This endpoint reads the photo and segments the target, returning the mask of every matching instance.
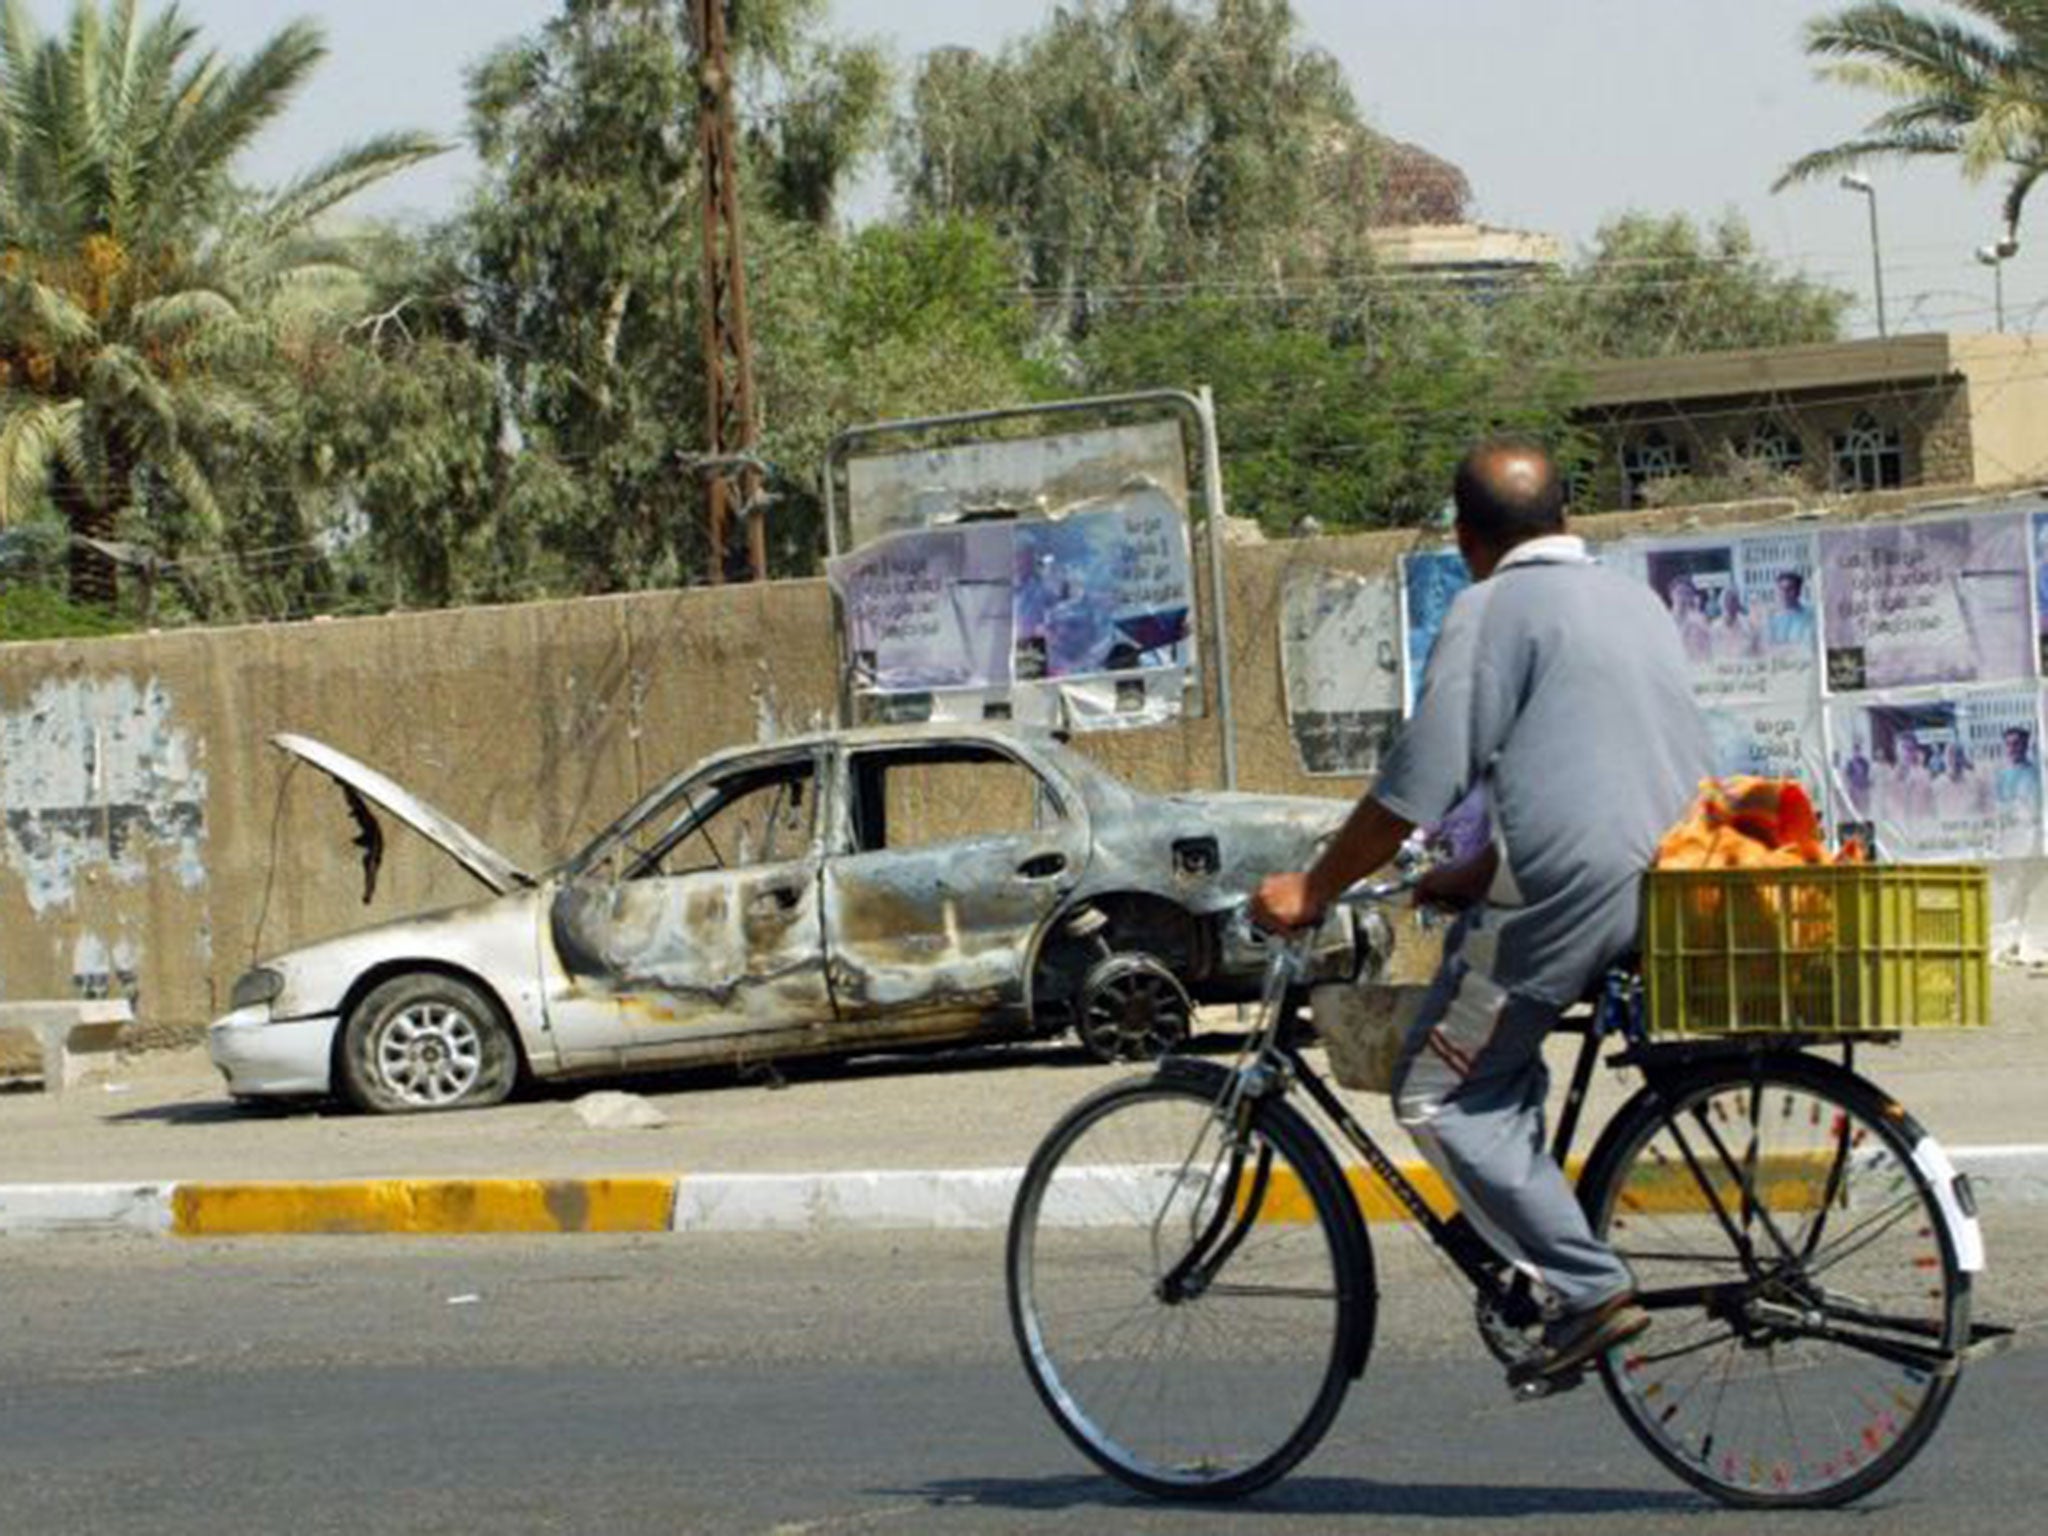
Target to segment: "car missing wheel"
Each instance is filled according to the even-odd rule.
[[[498,1103],[521,1081],[1071,1034],[1102,1059],[1149,1059],[1184,1041],[1199,1004],[1244,998],[1258,982],[1265,945],[1232,918],[1261,875],[1305,863],[1348,809],[1339,801],[1219,793],[1139,794],[1054,735],[996,726],[888,726],[840,731],[720,753],[660,784],[583,848],[543,874],[530,874],[372,768],[307,737],[279,736],[276,746],[334,779],[348,801],[373,879],[387,815],[435,842],[488,890],[467,906],[378,925],[268,957],[235,982],[231,1011],[210,1027],[210,1054],[237,1098],[341,1095],[360,1109],[386,1114]],[[1351,936],[1332,935],[1331,966],[1342,967]]]

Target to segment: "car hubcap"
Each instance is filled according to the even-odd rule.
[[[1120,1059],[1144,1059],[1159,1055],[1177,1044],[1187,1036],[1191,1005],[1177,978],[1160,963],[1146,956],[1117,956],[1099,966],[1087,983],[1082,1026],[1085,1037],[1097,1054]]]
[[[387,1021],[374,1040],[376,1066],[383,1081],[400,1100],[415,1105],[441,1105],[457,1100],[476,1085],[483,1068],[483,1040],[475,1024],[464,1012],[444,1004],[420,1003],[402,1009]]]

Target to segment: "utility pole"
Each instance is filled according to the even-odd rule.
[[[698,142],[704,185],[703,258],[703,334],[707,396],[706,489],[712,581],[766,578],[765,526],[758,509],[762,475],[752,460],[758,436],[745,282],[726,0],[690,0],[698,86]],[[742,521],[746,543],[744,563],[731,547],[735,515]]]

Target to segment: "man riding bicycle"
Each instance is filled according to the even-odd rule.
[[[1457,544],[1475,582],[1449,606],[1413,716],[1369,791],[1310,870],[1268,877],[1253,897],[1253,917],[1280,930],[1313,924],[1337,896],[1391,859],[1415,827],[1437,821],[1472,790],[1485,790],[1494,824],[1490,851],[1452,880],[1424,879],[1424,897],[1472,902],[1446,939],[1444,959],[1404,1045],[1394,1091],[1397,1115],[1453,1192],[1465,1217],[1501,1254],[1547,1287],[1554,1309],[1541,1354],[1513,1378],[1562,1377],[1649,1326],[1625,1264],[1594,1234],[1545,1142],[1543,1041],[1561,1013],[1637,941],[1641,877],[1663,832],[1680,817],[1710,759],[1679,636],[1650,587],[1599,566],[1565,527],[1563,486],[1554,462],[1535,444],[1502,438],[1475,446],[1454,479]]]

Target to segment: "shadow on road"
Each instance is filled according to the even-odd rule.
[[[99,1118],[108,1123],[194,1125],[237,1123],[255,1119],[281,1119],[306,1112],[314,1106],[284,1102],[271,1104],[223,1099],[218,1101],[182,1102],[149,1106],[106,1114]]]
[[[1384,1483],[1353,1477],[1299,1475],[1240,1503],[1204,1504],[1191,1501],[1171,1505],[1193,1518],[1198,1510],[1252,1511],[1262,1516],[1312,1515],[1323,1519],[1333,1514],[1497,1519],[1544,1515],[1583,1515],[1667,1512],[1702,1507],[1700,1500],[1682,1491],[1482,1484]],[[1074,1475],[1045,1478],[970,1478],[936,1481],[920,1487],[872,1490],[878,1494],[921,1499],[935,1507],[981,1507],[1032,1512],[1093,1508],[1151,1508],[1157,1503],[1102,1477]]]
[[[601,1088],[645,1095],[699,1094],[795,1087],[806,1083],[853,1082],[986,1073],[1025,1067],[1086,1068],[1102,1064],[1072,1041],[1035,1040],[902,1050],[843,1056],[800,1057],[523,1082],[511,1102],[563,1103]],[[183,1101],[114,1112],[100,1117],[109,1122],[197,1125],[300,1116],[353,1117],[356,1113],[339,1098],[301,1098]],[[1244,1045],[1244,1034],[1228,1028],[1204,1031],[1186,1046],[1190,1054],[1228,1057]],[[1129,1069],[1139,1071],[1145,1064],[1133,1062]]]

